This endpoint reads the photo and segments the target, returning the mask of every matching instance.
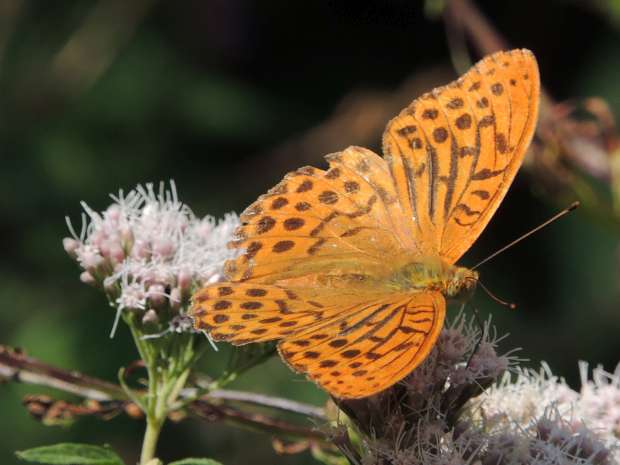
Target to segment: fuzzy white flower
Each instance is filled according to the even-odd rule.
[[[582,385],[579,393],[568,386],[564,379],[553,375],[548,365],[544,363],[539,371],[519,369],[512,373],[506,372],[499,383],[489,389],[473,402],[472,412],[482,418],[486,428],[492,431],[499,431],[515,427],[524,431],[533,429],[538,430],[538,436],[542,435],[541,430],[548,429],[547,436],[556,436],[569,446],[571,440],[577,437],[600,441],[611,453],[614,460],[620,464],[620,364],[613,375],[598,367],[593,370],[593,380],[588,380],[588,363],[580,362],[580,368]],[[566,437],[560,438],[563,433]]]
[[[486,419],[496,418],[498,422],[506,419],[524,426],[529,426],[531,422],[543,416],[550,406],[556,406],[562,415],[569,413],[573,401],[577,399],[578,394],[568,387],[564,380],[553,375],[547,364],[543,363],[539,372],[517,368],[512,372],[505,372],[498,384],[486,390],[477,400],[480,405],[481,411]]]
[[[607,431],[608,435],[613,435],[617,441],[617,446],[620,447],[620,363],[613,373],[609,373],[599,366],[593,369],[591,381],[588,377],[588,364],[580,361],[581,387],[579,399],[575,406],[575,416],[582,419],[592,430]]]
[[[169,330],[177,332],[192,330],[184,319],[181,323],[173,316],[183,314],[193,290],[207,283],[219,281],[223,275],[223,267],[225,260],[236,257],[236,252],[225,247],[239,223],[237,215],[230,213],[219,221],[210,215],[199,219],[188,206],[179,201],[175,185],[171,180],[169,190],[161,182],[157,192],[152,184],[140,185],[125,195],[122,190],[116,195],[111,195],[113,202],[104,212],[98,213],[82,202],[85,213],[82,218],[82,230],[78,236],[67,218],[67,223],[72,236],[63,240],[64,249],[85,269],[81,276],[83,282],[101,286],[108,295],[111,305],[117,309],[117,318],[123,310],[137,311],[156,310],[166,307],[170,309]],[[151,323],[154,319],[151,311],[148,318]]]

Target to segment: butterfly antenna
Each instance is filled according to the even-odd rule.
[[[500,304],[508,307],[512,310],[516,309],[516,307],[517,307],[515,303],[505,301],[499,298],[495,295],[479,280],[478,279],[477,283],[489,296],[489,297],[495,301]]]
[[[477,264],[470,269],[474,270],[503,252],[540,230],[579,207],[580,204],[577,200],[568,207],[558,213],[540,225],[529,231],[508,244],[492,254]]]

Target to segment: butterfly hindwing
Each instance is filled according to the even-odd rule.
[[[348,317],[367,302],[376,300],[378,293],[372,289],[360,287],[354,290],[312,285],[292,287],[251,283],[222,282],[210,285],[200,290],[194,295],[191,313],[194,319],[196,328],[208,331],[214,340],[223,340],[238,345],[292,337],[297,334],[328,324],[332,326],[336,334],[339,322]]]
[[[324,322],[284,340],[278,346],[281,355],[294,370],[305,373],[314,381],[338,397],[353,398],[365,397],[383,390],[401,380],[425,359],[434,345],[443,325],[445,314],[445,299],[439,292],[425,292],[413,294],[397,294],[385,295],[355,308],[343,310],[335,320]]]
[[[240,283],[217,283],[204,288],[194,295],[191,313],[194,319],[196,328],[208,331],[214,340],[225,340],[237,345],[253,342],[263,342],[281,338],[293,333],[298,328],[315,321],[315,315],[312,311],[312,306],[305,304],[291,291],[275,286]]]

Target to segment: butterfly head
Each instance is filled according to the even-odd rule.
[[[479,276],[477,272],[463,267],[453,267],[448,274],[445,286],[445,293],[448,298],[463,302],[469,300],[475,291],[478,281]]]

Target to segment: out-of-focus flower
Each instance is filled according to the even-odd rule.
[[[451,324],[447,324],[428,358],[406,378],[388,390],[369,398],[353,400],[335,400],[339,408],[346,413],[364,443],[362,457],[367,454],[378,459],[376,463],[416,463],[411,460],[424,456],[428,450],[435,450],[439,440],[454,428],[466,402],[479,394],[508,368],[515,360],[509,355],[500,355],[495,351],[499,339],[490,330],[490,323],[485,324],[483,336],[478,324],[467,320],[461,312]],[[404,462],[404,454],[411,457],[409,462]],[[390,457],[386,462],[381,462],[380,457]]]
[[[576,438],[588,443],[590,448],[607,448],[607,454],[620,464],[620,365],[616,368],[615,373],[608,373],[600,366],[593,370],[592,381],[588,376],[588,363],[580,362],[581,384],[579,393],[570,388],[563,379],[553,375],[548,365],[544,363],[539,371],[518,369],[513,373],[506,373],[499,382],[488,390],[473,403],[471,410],[474,419],[483,420],[486,430],[504,430],[512,425],[523,431],[528,431],[535,427],[537,437],[547,439],[552,438],[556,443],[561,439],[567,443]]]
[[[228,214],[219,221],[210,215],[199,219],[188,206],[179,201],[174,183],[170,182],[169,190],[161,182],[157,192],[152,184],[140,185],[125,195],[123,191],[111,196],[113,202],[105,211],[98,213],[82,202],[84,211],[81,231],[78,235],[67,218],[67,223],[72,236],[63,240],[63,249],[84,268],[80,278],[83,282],[102,288],[107,295],[111,305],[117,309],[117,319],[123,311],[141,312],[146,323],[152,325],[156,322],[167,323],[169,332],[193,331],[183,317],[193,290],[208,283],[215,282],[222,278],[224,262],[237,254],[226,246],[239,222],[236,214]]]
[[[615,438],[618,449],[620,448],[620,363],[613,373],[609,373],[599,366],[593,369],[591,382],[588,377],[588,364],[580,361],[580,372],[582,385],[578,402],[575,407],[575,416],[579,418],[591,428],[595,430],[606,432]],[[620,449],[617,454],[620,463]]]
[[[334,401],[348,417],[348,421],[336,427],[340,440],[333,442],[352,463],[363,465],[471,465],[608,465],[620,463],[620,366],[615,374],[606,373],[600,368],[595,369],[592,382],[587,379],[587,365],[581,364],[582,388],[580,392],[573,391],[563,380],[554,376],[546,365],[538,372],[516,368],[516,359],[509,353],[499,356],[496,351],[499,339],[487,322],[482,340],[479,329],[459,315],[453,324],[446,326],[427,360],[402,381],[383,393],[366,399]]]

